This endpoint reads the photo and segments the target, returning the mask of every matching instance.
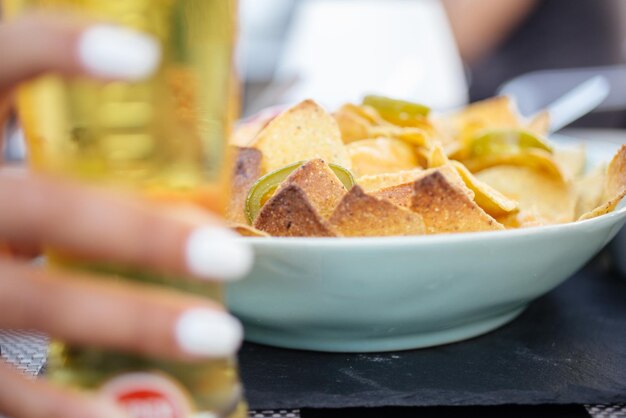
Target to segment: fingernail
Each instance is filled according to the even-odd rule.
[[[188,269],[193,275],[202,278],[225,281],[232,281],[242,278],[251,270],[254,257],[252,249],[247,243],[243,242],[239,235],[227,229],[214,227],[203,227],[192,232],[188,239],[186,247],[186,260]]]
[[[148,35],[128,29],[111,25],[97,25],[87,29],[82,33],[78,43],[78,56],[83,67],[93,75],[99,77],[132,80],[139,80],[150,76],[158,67],[161,57],[160,45],[156,39]]]
[[[224,312],[201,308],[196,308],[183,313],[176,324],[175,335],[180,348],[185,352],[191,355],[213,357],[223,357],[230,356],[236,353],[241,344],[243,337],[243,330],[242,326],[238,320]]]

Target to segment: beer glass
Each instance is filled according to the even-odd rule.
[[[20,87],[18,93],[18,111],[27,140],[31,166],[37,171],[81,180],[93,184],[130,190],[149,198],[193,203],[219,213],[225,205],[230,166],[226,157],[226,140],[236,105],[234,74],[232,65],[236,18],[236,0],[3,0],[9,19],[33,9],[69,13],[88,19],[121,25],[152,35],[161,42],[162,62],[156,73],[147,80],[136,82],[107,81],[84,78],[64,78],[50,73]],[[112,397],[136,418],[244,417],[246,413],[234,359],[228,358],[191,363],[154,359],[88,347],[76,347],[53,340],[49,352],[48,375],[51,380],[66,386],[81,388]],[[167,277],[126,267],[88,263],[56,254],[53,248],[48,250],[48,260],[56,268],[78,269],[105,275],[106,279],[129,280],[169,287],[221,300],[221,286],[174,277]]]

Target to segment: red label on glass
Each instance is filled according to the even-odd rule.
[[[100,393],[116,402],[133,418],[189,418],[191,411],[191,404],[180,386],[170,379],[161,375],[145,373],[133,373],[119,376],[110,380],[102,386]]]

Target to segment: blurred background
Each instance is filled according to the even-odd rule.
[[[577,126],[610,128],[626,128],[626,0],[262,0],[241,0],[241,35],[240,66],[245,82],[244,114],[248,115],[268,105],[293,102],[311,97],[332,108],[346,101],[357,101],[366,93],[382,94],[425,103],[437,109],[445,110],[494,95],[504,86],[504,92],[516,95],[523,113],[530,114],[594,74],[603,73],[611,82],[612,94],[596,112],[577,122]]]
[[[596,74],[604,74],[611,84],[611,94],[595,112],[576,122],[576,127],[626,129],[626,0],[254,0],[240,0],[241,11],[240,28],[239,68],[244,83],[243,116],[250,115],[268,106],[293,103],[311,97],[331,109],[348,101],[357,102],[366,94],[379,94],[424,103],[438,110],[450,109],[503,92],[515,96],[523,114],[530,115],[577,85]],[[22,159],[24,148],[14,125],[6,128],[13,133],[4,154],[9,160]]]

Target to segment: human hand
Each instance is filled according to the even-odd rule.
[[[55,179],[5,169],[0,171],[0,239],[20,248],[53,247],[62,253],[83,259],[137,267],[167,274],[193,276],[200,279],[223,281],[234,280],[246,274],[252,263],[253,253],[210,215],[193,208],[157,206],[122,194],[91,189]],[[116,350],[132,351],[147,356],[189,360],[234,354],[243,338],[240,324],[216,304],[201,298],[131,283],[110,282],[85,274],[48,270],[17,259],[0,258],[0,328],[38,329],[72,344],[96,346]],[[6,103],[15,84],[50,70],[70,76],[80,74],[103,78],[137,79],[148,75],[158,63],[158,47],[151,39],[114,27],[90,26],[59,17],[33,16],[0,26],[0,99]],[[27,380],[8,365],[0,363],[0,411],[15,418],[61,417],[65,418],[120,417],[126,416],[113,405],[86,394],[53,387],[42,381]]]

